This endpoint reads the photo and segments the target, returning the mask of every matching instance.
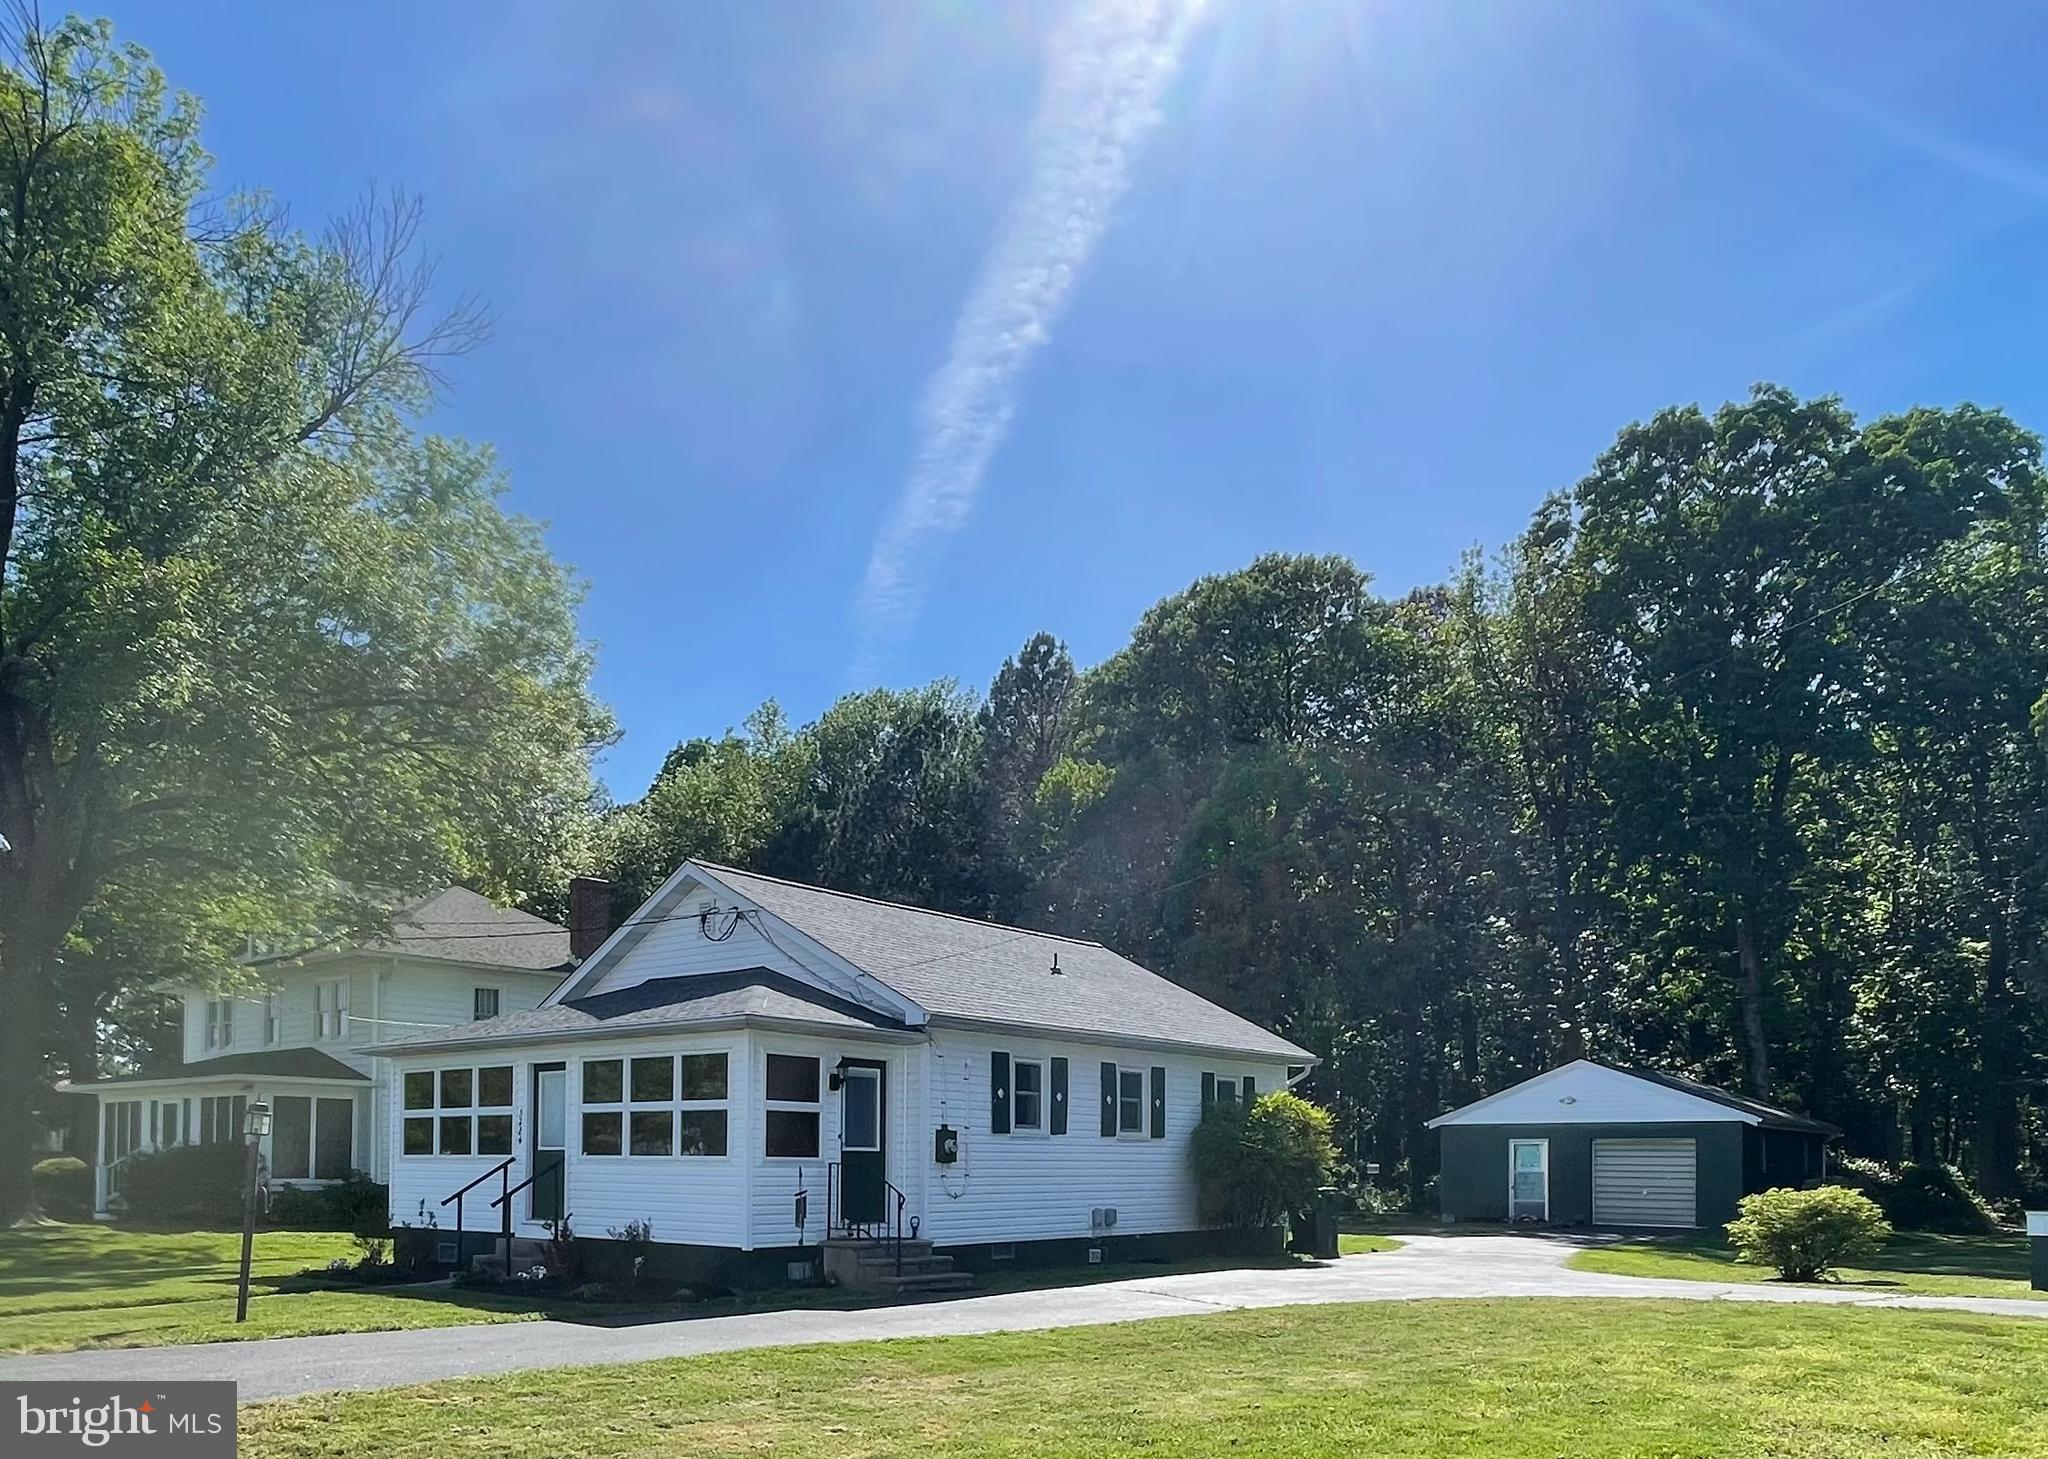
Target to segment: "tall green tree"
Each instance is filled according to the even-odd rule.
[[[574,625],[575,590],[529,523],[506,513],[487,453],[413,432],[445,359],[479,341],[483,320],[468,306],[433,314],[431,272],[413,261],[416,210],[402,203],[366,207],[317,240],[295,235],[259,207],[207,204],[195,108],[105,26],[72,21],[48,30],[25,26],[0,77],[0,837],[0,1135],[0,1219],[27,1208],[30,1110],[60,948],[105,890],[134,875],[230,877],[291,907],[300,920],[372,920],[380,910],[346,887],[415,887],[516,862],[514,841],[541,844],[588,800],[588,750],[610,732],[587,690],[589,662]]]

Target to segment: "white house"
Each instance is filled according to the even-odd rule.
[[[264,1100],[273,1108],[272,1131],[262,1144],[265,1167],[272,1184],[321,1184],[362,1169],[381,1181],[389,1179],[390,1153],[381,1119],[387,1076],[381,1062],[357,1046],[383,1037],[531,1009],[549,994],[573,965],[569,930],[526,913],[504,909],[463,888],[448,888],[404,910],[388,936],[363,945],[248,960],[264,984],[256,996],[230,997],[195,989],[184,992],[181,1062],[145,1073],[59,1087],[97,1096],[96,1208],[106,1215],[129,1156],[176,1146],[239,1140],[248,1103]]]
[[[667,1268],[742,1280],[782,1279],[814,1257],[821,1238],[885,1234],[978,1264],[1116,1240],[1162,1248],[1199,1236],[1187,1143],[1208,1102],[1281,1088],[1315,1061],[1308,1052],[1100,946],[692,862],[684,865],[538,1008],[375,1044],[396,1073],[388,1086],[391,1210],[402,1240],[432,1241],[444,1261],[456,1256],[454,1194],[462,1190],[462,1231],[499,1232],[508,1205],[514,1235],[535,1238],[559,1212],[590,1238],[646,1220]]]

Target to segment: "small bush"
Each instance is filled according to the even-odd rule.
[[[315,1188],[285,1187],[273,1189],[269,1212],[269,1224],[277,1228],[345,1231],[359,1238],[383,1238],[390,1232],[388,1187],[374,1181],[363,1171],[351,1171],[346,1179],[332,1186]]]
[[[37,1162],[32,1169],[33,1187],[37,1204],[46,1215],[60,1220],[81,1221],[89,1220],[93,1214],[94,1182],[91,1168],[82,1160],[73,1156],[55,1156]]]
[[[239,1142],[189,1146],[132,1156],[123,1164],[119,1195],[125,1217],[156,1224],[238,1225],[242,1217],[247,1158],[244,1144]]]
[[[1894,1229],[1951,1234],[1988,1234],[1997,1226],[1989,1207],[1957,1170],[1947,1165],[1909,1163],[1894,1167],[1876,1161],[1852,1158],[1839,1162],[1836,1175],[1842,1184],[1859,1190],[1877,1203]]]
[[[1190,1156],[1198,1186],[1201,1214],[1205,1224],[1247,1232],[1276,1226],[1287,1214],[1311,1206],[1335,1158],[1329,1113],[1293,1094],[1278,1092],[1260,1097],[1249,1105],[1219,1104],[1205,1116],[1194,1134]]]
[[[1875,1253],[1893,1233],[1877,1203],[1859,1192],[1839,1186],[1824,1186],[1809,1190],[1783,1188],[1743,1197],[1737,1218],[1725,1227],[1741,1261],[1773,1267],[1785,1281],[1816,1281],[1825,1277],[1835,1266]]]

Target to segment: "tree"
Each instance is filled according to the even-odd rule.
[[[1007,920],[1021,915],[1028,879],[1030,815],[1041,782],[1071,745],[1078,674],[1066,646],[1048,634],[1037,634],[1014,657],[1004,660],[978,717],[983,795],[982,874],[990,896],[990,911]]]
[[[71,20],[51,30],[22,26],[0,85],[0,838],[0,998],[0,1219],[26,1209],[30,1111],[60,952],[81,918],[110,888],[142,876],[232,882],[289,910],[295,923],[370,926],[385,909],[363,888],[410,888],[466,876],[505,896],[529,890],[493,878],[521,846],[544,845],[589,801],[588,753],[610,730],[587,690],[589,659],[574,629],[576,592],[529,523],[505,513],[488,453],[413,432],[445,361],[481,339],[485,321],[471,305],[431,316],[432,270],[413,261],[418,209],[400,200],[369,204],[312,241],[247,203],[207,207],[195,114],[137,49],[115,45],[109,27]]]

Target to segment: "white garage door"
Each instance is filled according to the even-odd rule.
[[[1593,1141],[1593,1217],[1595,1225],[1691,1228],[1696,1226],[1696,1142],[1691,1139],[1602,1139]]]

